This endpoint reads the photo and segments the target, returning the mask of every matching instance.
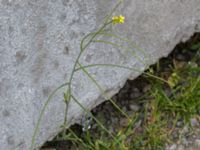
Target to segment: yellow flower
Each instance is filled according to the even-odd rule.
[[[123,24],[125,20],[125,17],[121,15],[119,16],[113,16],[112,19],[113,24]]]

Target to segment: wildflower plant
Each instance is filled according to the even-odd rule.
[[[142,71],[139,69],[116,64],[91,64],[86,66],[81,63],[80,59],[82,55],[87,49],[89,45],[95,42],[102,43],[125,50],[129,50],[133,56],[135,58],[139,61],[144,64],[144,63],[138,56],[133,53],[133,49],[138,49],[136,50],[140,51],[146,56],[145,52],[134,44],[134,43],[127,39],[117,35],[109,30],[108,30],[110,26],[118,24],[122,24],[125,23],[125,18],[123,15],[113,16],[113,14],[118,7],[122,2],[121,0],[120,1],[112,10],[106,17],[104,23],[95,31],[90,33],[83,37],[80,43],[80,50],[73,66],[73,67],[69,80],[65,83],[61,85],[51,93],[44,105],[40,113],[32,138],[31,145],[29,150],[33,150],[37,134],[38,133],[40,124],[45,111],[49,103],[52,99],[55,93],[59,90],[64,87],[68,87],[66,91],[63,95],[64,102],[66,105],[64,122],[62,126],[62,127],[64,131],[67,127],[68,121],[67,119],[68,105],[72,100],[76,103],[88,114],[92,117],[102,129],[110,135],[116,143],[119,143],[119,139],[120,137],[115,136],[106,129],[100,121],[96,118],[94,116],[88,109],[84,107],[76,97],[76,96],[72,94],[72,85],[74,74],[79,71],[82,71],[94,84],[101,92],[105,99],[109,100],[115,108],[129,120],[129,122],[132,122],[132,120],[111,98],[107,97],[104,93],[105,89],[103,89],[101,85],[96,81],[88,71],[87,68],[96,67],[105,67],[118,68],[127,70],[131,71],[140,72]],[[119,45],[113,42],[101,40],[97,39],[100,37],[105,37],[103,36],[110,37],[123,41],[131,45],[131,49],[124,46]],[[167,83],[168,82],[163,79],[155,76],[149,73],[144,73],[149,76]]]

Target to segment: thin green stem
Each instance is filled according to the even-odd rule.
[[[100,124],[100,127],[110,135],[113,139],[117,141],[115,137],[110,133],[108,129],[106,129],[102,123],[88,110],[79,102],[80,101],[76,99],[78,98],[76,98],[72,95],[71,94],[72,99],[84,110],[88,115],[89,113],[91,117],[96,121],[99,126]]]
[[[83,48],[83,43],[85,39],[82,40],[81,45],[81,50],[85,50],[87,47],[88,46],[89,46],[97,35],[102,32],[103,29],[108,25],[112,23],[112,21],[109,22],[105,24],[96,32],[95,31],[91,38]]]
[[[96,40],[92,42],[104,43],[110,45],[111,45],[116,48],[120,48],[128,51],[136,58],[138,59],[138,61],[144,65],[146,64],[141,60],[141,58],[136,55],[134,51],[132,51],[132,49],[122,46],[112,42],[103,40]]]
[[[87,71],[82,65],[78,62],[79,65],[82,70],[89,78],[89,80],[90,78],[93,82],[98,88],[101,92],[103,95],[105,90],[98,84],[98,83]],[[130,120],[131,120],[127,114],[120,108],[118,107],[120,106],[116,105],[116,103],[109,97],[104,97],[107,99],[112,103],[115,107],[116,108],[125,116]]]
[[[142,71],[140,70],[129,67],[127,67],[122,65],[110,64],[90,64],[92,65],[82,66],[84,68],[85,68],[100,67],[98,66],[105,67],[115,67],[123,69],[126,69],[132,71],[136,71],[140,73]],[[148,73],[144,73],[146,72],[142,73],[144,74],[151,77],[159,80],[163,82],[168,84],[168,81],[165,80],[161,78]],[[80,67],[75,70],[76,71],[78,71],[82,69],[83,68]]]
[[[69,93],[69,101],[67,102],[66,103],[64,122],[64,127],[66,126],[67,122],[67,111],[69,102],[71,98],[72,90],[71,91],[72,82],[76,67],[79,60],[81,56],[84,51],[99,33],[102,32],[102,31],[105,27],[111,23],[110,21],[109,23],[105,24],[96,32],[90,33],[85,36],[81,41],[80,47],[80,51],[77,57],[73,67],[71,75],[70,75],[68,87]],[[84,45],[84,41],[89,37],[92,36],[89,41],[85,44],[85,47]]]
[[[105,18],[104,24],[106,24],[109,20],[113,14],[119,6],[123,1],[124,0],[119,0],[119,1],[113,9],[111,9],[111,11]]]
[[[76,134],[76,132],[75,134],[73,130],[69,128],[68,130],[71,132],[74,137],[86,147],[88,146],[83,142],[83,140],[79,138]]]
[[[91,34],[92,33],[90,33],[83,38],[80,45],[80,51],[77,57],[73,67],[72,72],[70,76],[69,83],[69,94],[70,92],[69,101],[71,98],[71,92],[72,94],[71,89],[72,81],[75,71],[77,64],[82,54],[87,47],[100,32],[109,24],[111,23],[106,23],[108,24],[104,24],[97,32],[95,32],[85,46],[83,46],[84,42]],[[66,116],[68,115],[66,114],[65,114]]]
[[[142,51],[142,53],[145,57],[146,59],[148,57],[143,49],[138,46],[128,39],[123,37],[121,37],[117,35],[112,33],[102,32],[98,34],[100,34],[105,35],[103,36],[113,37],[120,40],[125,41],[123,42],[128,42],[131,46],[132,47],[140,51],[141,53]]]
[[[35,140],[37,133],[39,130],[39,126],[41,122],[42,118],[47,107],[52,98],[57,91],[65,86],[69,85],[67,84],[69,83],[65,83],[61,85],[52,92],[51,95],[50,95],[42,108],[42,110],[41,111],[37,122],[36,125],[32,138],[31,145],[29,149],[29,150],[33,150],[35,142]]]

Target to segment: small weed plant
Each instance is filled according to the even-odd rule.
[[[35,142],[45,110],[55,93],[63,87],[67,87],[66,93],[63,93],[63,98],[66,106],[64,122],[62,126],[63,130],[63,133],[57,137],[57,139],[70,141],[74,150],[147,150],[155,150],[164,149],[164,144],[172,142],[170,136],[171,133],[175,130],[177,121],[183,119],[186,124],[189,123],[190,119],[198,114],[200,107],[200,79],[199,75],[200,71],[199,66],[192,65],[199,59],[199,56],[192,59],[190,63],[183,67],[178,67],[177,62],[173,63],[168,74],[162,72],[159,63],[154,68],[150,68],[142,75],[148,82],[152,88],[144,97],[140,99],[144,107],[140,112],[134,113],[134,115],[129,115],[117,105],[113,99],[108,97],[104,93],[105,89],[100,85],[87,69],[94,67],[104,67],[119,68],[128,70],[141,72],[140,69],[133,68],[116,64],[91,64],[86,66],[80,62],[80,58],[90,45],[94,43],[102,43],[125,50],[128,50],[133,57],[144,64],[144,63],[131,49],[136,49],[141,52],[146,56],[145,52],[134,44],[134,43],[127,39],[115,34],[112,29],[112,26],[125,23],[125,18],[123,15],[113,16],[113,14],[118,7],[122,2],[121,0],[106,17],[102,25],[95,31],[90,33],[83,37],[80,44],[80,51],[75,61],[69,80],[53,91],[45,103],[40,113],[35,129],[30,147],[30,150],[33,150]],[[101,92],[105,99],[109,100],[109,101],[117,111],[127,119],[127,125],[115,133],[109,131],[102,121],[89,110],[82,105],[77,97],[72,94],[72,84],[74,75],[79,71],[82,71],[94,84]],[[78,104],[97,124],[99,128],[98,137],[88,130],[85,132],[84,136],[80,137],[70,128],[66,130],[68,123],[67,115],[68,105],[72,101]],[[102,37],[109,37],[120,40],[129,44],[131,47],[122,46],[110,41],[104,41]],[[139,121],[142,113],[143,117],[140,126],[142,128],[141,132],[137,130],[138,119]],[[192,49],[195,51],[199,51],[200,47],[199,43],[193,45]],[[170,91],[170,94],[166,94],[166,89]],[[149,98],[154,100],[144,100]]]

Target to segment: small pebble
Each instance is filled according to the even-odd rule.
[[[191,120],[190,118],[190,122],[192,126],[193,127],[200,125],[199,124],[199,123],[196,118],[192,118]]]
[[[177,146],[178,145],[174,144],[170,146],[169,149],[170,150],[176,150]]]
[[[195,146],[200,149],[200,139],[196,139],[194,143]]]
[[[140,120],[136,123],[135,124],[135,128],[139,128],[141,126],[142,120]]]
[[[183,124],[183,122],[182,121],[178,121],[176,125],[177,127],[181,127]]]
[[[144,94],[145,93],[151,89],[151,85],[146,85],[143,89]]]
[[[186,138],[184,138],[181,140],[184,145],[186,146],[190,145],[189,144]]]
[[[183,145],[179,145],[177,148],[177,150],[184,150],[185,149]]]
[[[118,122],[118,118],[116,117],[112,117],[111,120],[112,123],[115,124]]]
[[[189,131],[188,127],[186,126],[185,125],[182,131],[183,134],[187,134]]]
[[[193,135],[192,138],[195,139],[198,137],[195,135]]]
[[[129,107],[132,111],[136,112],[140,110],[140,107],[139,106],[135,104],[131,104]]]
[[[121,119],[120,120],[120,126],[125,127],[128,125],[128,119],[127,118],[123,118]]]
[[[130,97],[130,98],[135,99],[133,98],[137,98],[141,96],[141,93],[133,93],[135,94],[131,94]]]
[[[109,128],[109,132],[113,133],[114,131],[114,129],[111,125]]]

